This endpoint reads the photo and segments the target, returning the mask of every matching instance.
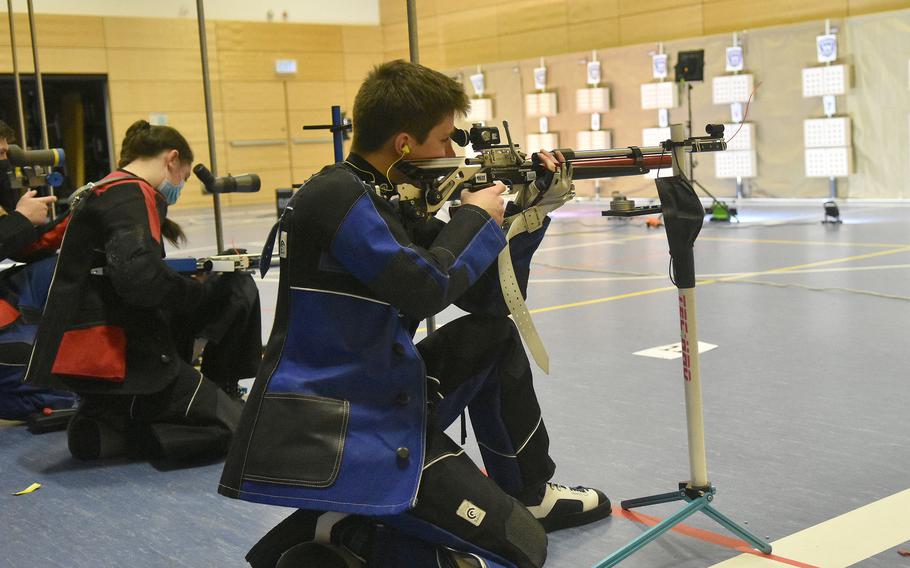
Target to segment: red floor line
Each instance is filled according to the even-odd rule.
[[[770,554],[766,555],[757,551],[742,540],[682,524],[677,524],[671,531],[737,551],[754,555],[798,568],[819,568],[816,566],[791,559]],[[653,526],[659,523],[664,519],[623,509],[619,506],[614,505],[612,509],[614,515],[648,526]]]

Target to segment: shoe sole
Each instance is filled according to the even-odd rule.
[[[560,515],[559,517],[538,519],[547,533],[588,524],[606,518],[611,515],[612,511],[611,503],[608,501],[591,510],[567,515]]]

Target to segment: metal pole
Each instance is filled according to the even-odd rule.
[[[198,22],[204,93],[210,163],[210,169],[213,175],[217,176],[217,163],[210,80],[207,53],[206,30],[203,0],[197,0],[197,18]],[[222,252],[224,248],[220,194],[212,193],[215,225],[217,252]]]
[[[25,121],[21,88],[17,59],[14,18],[12,0],[7,0],[8,10],[12,61],[14,76],[17,106],[18,111],[20,144],[23,149],[28,149],[27,140],[27,130]]]
[[[335,162],[338,163],[344,161],[343,138],[343,123],[341,113],[341,106],[335,105],[331,107],[333,131],[332,129],[334,154]]]
[[[36,27],[32,0],[28,0],[27,4],[33,55],[35,76],[37,89],[39,112],[42,140],[42,149],[50,149],[48,138],[46,115],[42,76],[40,69],[38,51]]]
[[[407,0],[407,12],[409,43],[409,48],[410,60],[412,63],[419,64],[418,34],[417,25],[416,0]]]
[[[42,142],[42,148],[46,150],[50,148],[48,134],[46,115],[42,75],[40,70],[36,27],[32,0],[28,0],[27,4],[31,38],[35,76],[37,90],[39,110],[39,118],[41,130]],[[50,206],[51,214],[51,219],[56,219],[56,206],[52,202]],[[49,195],[54,197],[54,188],[48,184],[47,186]]]
[[[691,288],[679,288],[678,293],[681,339],[685,385],[685,394],[690,472],[690,487],[697,488],[708,487],[702,399],[700,377],[700,368],[695,305],[695,286]],[[680,165],[685,154],[682,147],[673,148],[674,156],[673,164],[674,174],[685,178],[684,172]],[[682,125],[675,124],[671,126],[671,140],[678,143],[684,139],[684,131]]]

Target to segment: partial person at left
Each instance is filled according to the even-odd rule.
[[[73,199],[45,312],[29,362],[25,381],[31,385],[77,391],[82,401],[68,428],[69,450],[79,460],[121,456],[186,462],[220,457],[226,452],[239,419],[241,406],[236,380],[254,375],[262,355],[258,292],[251,277],[242,273],[217,276],[179,274],[165,263],[164,238],[176,246],[187,239],[181,228],[167,216],[190,174],[194,152],[178,130],[140,120],[129,126],[122,144],[118,169],[99,181],[79,189]],[[192,364],[194,339],[206,342],[201,371]]]
[[[10,179],[14,174],[8,155],[9,144],[16,142],[14,130],[0,120],[0,204],[4,213],[0,218],[0,262],[12,258],[23,262],[11,263],[0,272],[0,419],[21,420],[47,409],[54,410],[71,408],[76,401],[73,393],[33,387],[22,383],[33,340],[44,306],[56,262],[55,249],[35,247],[48,223],[48,206],[57,199],[52,196],[39,197],[34,189],[21,194],[13,187]]]

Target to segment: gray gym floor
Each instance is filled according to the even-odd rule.
[[[898,204],[842,205],[843,225],[823,225],[821,201],[808,205],[776,205],[741,201],[740,224],[706,224],[696,245],[699,340],[719,346],[701,356],[709,474],[718,490],[715,507],[772,542],[910,488],[910,389],[907,384],[910,295],[910,207]],[[538,373],[535,380],[558,469],[555,482],[602,487],[614,501],[670,491],[689,475],[680,360],[649,359],[632,353],[679,341],[676,292],[667,278],[668,258],[664,229],[646,229],[643,218],[621,220],[601,218],[602,203],[571,203],[559,211],[535,259],[528,303],[551,358],[551,376]],[[167,471],[143,462],[111,461],[85,465],[69,457],[63,432],[34,436],[20,425],[0,425],[0,567],[243,567],[246,550],[289,511],[222,498],[215,491],[221,464]],[[668,533],[619,564],[624,567],[707,567],[741,555],[730,534],[702,514],[686,519],[687,534]],[[550,535],[548,568],[590,567],[644,531],[644,525],[618,515],[597,524]],[[910,538],[910,506],[901,513],[865,522],[867,532],[905,534],[857,556],[854,550],[875,540],[864,532],[852,538],[804,543],[805,547],[827,547],[837,560],[828,566],[910,567],[910,558],[897,554]],[[225,208],[225,243],[258,251],[274,219],[273,207]],[[215,248],[210,210],[176,213],[191,239],[184,252],[171,250],[171,256],[211,254]],[[261,283],[264,335],[272,325],[278,270]],[[782,554],[776,561],[762,560],[760,566],[821,566],[799,556]],[[680,502],[636,510],[644,516],[664,518],[683,506]],[[37,481],[44,487],[26,496],[10,496]],[[459,315],[452,308],[436,318],[439,325]],[[477,457],[476,447],[469,437],[468,452]]]

